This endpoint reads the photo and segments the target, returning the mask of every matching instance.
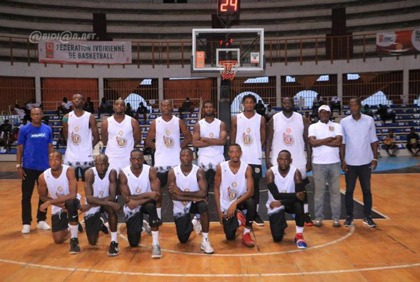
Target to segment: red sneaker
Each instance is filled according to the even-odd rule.
[[[303,249],[307,248],[307,245],[305,241],[304,242],[303,234],[301,233],[297,233],[294,240],[298,248]]]
[[[250,248],[254,247],[255,246],[255,242],[254,241],[251,237],[251,236],[249,232],[242,235],[242,243],[246,246]]]
[[[237,219],[241,222],[240,226],[245,227],[246,225],[246,221],[245,217],[242,212],[238,210],[237,213]]]

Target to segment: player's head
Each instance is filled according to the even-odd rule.
[[[114,113],[119,114],[124,114],[126,109],[126,106],[124,100],[120,97],[114,101],[113,107]]]
[[[144,161],[144,157],[143,152],[139,149],[135,149],[131,151],[130,156],[130,160],[132,168],[137,169],[143,168],[142,167]]]
[[[162,100],[160,104],[160,110],[162,114],[171,114],[172,112],[173,107],[172,102],[172,100],[165,99],[167,100]]]
[[[294,100],[290,97],[284,97],[283,99],[282,97],[281,103],[282,111],[287,112],[292,112],[294,109]]]
[[[233,143],[229,145],[228,155],[229,155],[231,161],[235,162],[239,162],[242,154],[242,151],[240,145],[235,143]]]
[[[286,171],[290,168],[290,164],[292,163],[291,153],[287,150],[283,150],[279,152],[277,160],[278,165],[280,170],[282,171]]]
[[[55,171],[60,169],[62,165],[63,162],[62,155],[59,151],[53,150],[49,155],[49,163],[51,170]]]
[[[191,149],[189,148],[183,148],[180,153],[180,161],[182,166],[190,166],[192,165],[193,157],[193,153]]]
[[[243,96],[242,101],[242,103],[244,107],[244,111],[254,111],[255,106],[257,102],[255,96],[251,94],[246,94],[248,95]]]
[[[99,174],[105,174],[109,166],[108,156],[104,154],[100,154],[95,157],[95,167]]]
[[[212,102],[210,101],[206,101],[205,103],[204,101],[203,108],[203,112],[204,116],[214,116],[214,106]]]

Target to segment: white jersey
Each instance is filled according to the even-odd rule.
[[[152,192],[149,177],[150,165],[143,164],[142,171],[138,177],[131,171],[131,166],[128,166],[122,169],[127,178],[127,184],[129,188],[131,195],[139,195],[148,192]],[[140,211],[140,206],[136,207],[135,209],[131,209],[125,204],[123,209],[125,214],[125,218],[128,219],[136,213]]]
[[[131,116],[126,115],[121,123],[117,122],[113,116],[107,118],[108,124],[108,140],[105,152],[109,159],[110,167],[114,169],[119,173],[119,170],[129,165],[130,165],[130,153],[133,149],[135,145],[134,142],[133,130],[131,122]]]
[[[239,171],[235,174],[232,172],[229,166],[229,161],[225,161],[220,164],[221,172],[220,197],[220,207],[222,212],[226,212],[231,204],[241,196],[247,192],[246,169],[247,171],[248,164],[241,161]]]
[[[237,114],[237,129],[235,142],[241,146],[242,152],[241,161],[248,163],[246,164],[261,165],[262,163],[262,156],[261,133],[260,129],[261,127],[261,115],[255,113],[252,118],[247,118],[243,113]]]
[[[67,176],[67,171],[69,168],[69,166],[63,164],[62,167],[62,171],[58,178],[54,177],[51,172],[51,168],[47,169],[44,173],[44,177],[48,191],[49,194],[52,199],[56,199],[62,196],[67,195],[70,193],[69,188],[69,182]],[[58,213],[61,213],[62,209],[62,208],[58,206],[52,205],[52,210],[51,214],[54,215]]]
[[[198,149],[198,158],[197,162],[199,166],[205,170],[211,169],[215,169],[218,164],[225,161],[224,156],[224,145],[211,145],[213,146],[202,147]],[[204,118],[199,121],[200,131],[200,137],[215,138],[220,138],[220,132],[221,120],[215,118],[212,123],[208,123]]]
[[[93,162],[92,131],[90,127],[90,117],[91,113],[84,111],[83,115],[79,117],[72,110],[68,115],[68,132],[67,145],[64,160],[65,163],[72,162]]]
[[[110,184],[109,177],[111,170],[109,167],[103,178],[100,178],[97,170],[96,167],[93,167],[94,181],[92,185],[93,191],[93,197],[104,198],[109,196],[109,190]],[[94,206],[84,213],[86,218],[99,212],[101,208],[100,206]]]
[[[278,192],[281,193],[295,193],[295,182],[294,178],[297,168],[293,166],[290,166],[290,169],[288,173],[285,177],[282,176],[279,171],[278,165],[277,165],[270,168],[273,173],[274,177],[274,183],[277,187]],[[272,195],[270,191],[268,191],[268,197],[266,205],[268,212],[268,214],[272,214],[281,209],[285,209],[283,205],[279,207],[272,209],[271,210],[270,204],[275,200]]]
[[[193,164],[192,169],[188,175],[184,175],[181,169],[180,165],[174,167],[174,172],[176,179],[176,183],[177,187],[179,187],[181,191],[185,191],[194,192],[199,191],[199,187],[197,177],[197,172],[199,168],[198,166]],[[173,213],[175,217],[180,216],[186,213],[188,214],[191,207],[191,201],[179,201],[173,200]]]
[[[273,116],[273,137],[270,158],[271,164],[273,165],[277,164],[277,158],[280,151],[284,150],[288,150],[291,154],[294,166],[298,168],[302,174],[302,178],[306,178],[306,158],[304,136],[304,127],[303,118],[301,114],[294,112],[290,118],[287,118],[282,111]]]
[[[158,171],[167,170],[175,166],[181,164],[179,159],[181,148],[180,136],[180,132],[179,117],[172,116],[171,120],[167,122],[161,117],[159,117],[155,120],[156,124],[156,137],[155,143],[156,147],[155,154],[155,167],[157,167]]]

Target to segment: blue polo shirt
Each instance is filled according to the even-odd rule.
[[[52,144],[53,137],[52,136],[52,131],[49,126],[42,123],[40,127],[36,127],[29,123],[28,124],[20,128],[19,132],[18,141],[18,145],[23,145],[23,152],[22,167],[29,169],[38,170],[43,171],[49,168],[49,144]]]
[[[345,144],[345,160],[346,164],[356,166],[365,165],[371,163],[373,159],[373,154],[371,144],[378,141],[375,125],[373,118],[367,115],[361,114],[361,118],[359,120],[355,120],[351,115],[346,117],[342,119],[340,123],[342,127],[343,135],[343,144]]]

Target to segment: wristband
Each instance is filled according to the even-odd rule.
[[[372,161],[379,161],[377,159],[373,159]]]

